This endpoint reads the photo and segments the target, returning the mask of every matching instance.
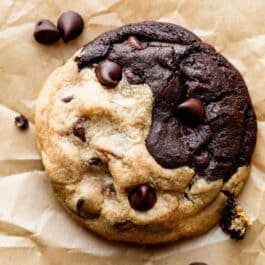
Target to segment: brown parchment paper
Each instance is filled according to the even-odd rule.
[[[197,261],[206,262],[210,265],[265,265],[265,107],[265,0],[236,0],[232,1],[208,0],[81,0],[0,0],[0,265],[60,265],[81,265],[85,264],[100,265],[104,264],[111,265],[171,265],[176,264],[185,265]],[[24,113],[33,123],[35,101],[41,87],[48,75],[57,67],[63,64],[77,49],[100,33],[123,24],[143,20],[155,20],[179,24],[193,31],[206,41],[212,44],[228,58],[242,73],[248,86],[258,119],[258,140],[251,167],[251,176],[240,198],[240,202],[247,212],[253,223],[245,239],[239,242],[232,241],[217,227],[201,237],[168,245],[152,247],[145,247],[109,242],[80,227],[67,215],[54,198],[47,178],[42,167],[39,154],[36,149],[34,124],[30,123],[30,129],[22,133],[14,125],[14,117],[19,113]],[[61,41],[53,46],[44,46],[35,42],[32,35],[36,20],[43,18],[48,18],[55,22],[59,14],[67,10],[75,10],[82,14],[86,23],[83,34],[77,39],[66,44]]]

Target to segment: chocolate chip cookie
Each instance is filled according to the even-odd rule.
[[[256,140],[256,119],[246,85],[238,71],[221,55],[212,47],[184,28],[172,24],[155,22],[144,22],[129,25],[104,33],[75,53],[67,63],[54,71],[45,84],[38,99],[36,113],[36,123],[38,142],[44,165],[58,199],[70,214],[84,226],[109,239],[150,244],[177,240],[194,236],[204,233],[221,221],[221,226],[226,233],[233,233],[234,238],[243,238],[248,225],[248,220],[242,209],[236,203],[235,199],[243,187],[249,174],[249,166]],[[225,221],[225,215],[229,220]]]

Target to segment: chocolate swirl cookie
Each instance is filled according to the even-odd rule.
[[[221,220],[223,230],[234,235],[238,239],[244,236],[248,223],[246,216],[234,199],[243,187],[249,173],[249,165],[256,141],[256,119],[246,85],[238,71],[210,45],[204,43],[191,32],[173,24],[153,22],[145,22],[129,25],[104,33],[77,52],[66,64],[59,68],[50,76],[41,92],[37,103],[36,122],[39,149],[46,169],[55,192],[62,204],[75,219],[92,230],[110,239],[143,243],[154,243],[171,241],[204,233]],[[223,216],[229,216],[229,222],[224,220]]]

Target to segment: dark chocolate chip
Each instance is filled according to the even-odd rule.
[[[140,41],[134,36],[130,36],[127,40],[128,43],[133,47],[137,49],[143,49],[143,47]]]
[[[204,116],[204,106],[201,100],[194,98],[190,98],[185,101],[177,106],[177,112],[178,116],[183,122],[188,124],[195,125],[202,121]]]
[[[85,130],[85,124],[83,119],[80,119],[74,124],[73,129],[73,133],[75,136],[79,138],[84,142],[86,141]]]
[[[190,265],[208,265],[206,263],[200,262],[194,262],[192,263],[188,264]]]
[[[95,165],[95,166],[99,165],[102,161],[100,158],[96,157],[93,157],[88,160],[89,165]]]
[[[68,95],[70,96],[67,96],[63,98],[62,97],[62,101],[66,103],[70,102],[73,98],[73,95]]]
[[[147,184],[142,184],[135,187],[129,192],[129,197],[128,195],[129,202],[132,208],[139,211],[146,211],[152,208],[154,205],[157,199],[155,190],[150,186]]]
[[[81,218],[91,219],[95,219],[99,217],[99,214],[98,213],[94,213],[88,212],[85,206],[85,199],[81,198],[79,199],[78,200],[76,206],[78,216],[83,217]]]
[[[18,115],[20,116],[16,116],[15,119],[15,124],[18,128],[22,130],[26,130],[29,126],[29,124],[27,118],[23,115]]]
[[[73,11],[70,11],[62,13],[58,19],[57,23],[57,27],[59,30],[64,42],[68,42],[70,40],[74,39],[78,36],[80,35],[83,30],[84,26],[84,22],[82,17],[77,13]]]
[[[122,68],[116,63],[110,61],[106,61],[104,62],[99,64],[96,68],[96,70],[95,70],[98,81],[103,85],[104,85],[108,87],[115,87],[121,79],[122,77]]]
[[[35,27],[34,33],[34,37],[36,41],[42,44],[46,44],[47,45],[52,44],[56,42],[60,39],[60,35],[59,31],[56,27],[50,20],[44,19],[39,21],[38,21]]]
[[[132,222],[128,221],[124,221],[126,222],[116,222],[113,226],[116,230],[121,231],[126,231],[133,228],[135,226]]]

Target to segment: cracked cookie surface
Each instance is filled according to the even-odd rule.
[[[56,194],[61,202],[73,217],[90,229],[110,239],[146,243],[154,243],[170,241],[203,233],[219,222],[227,198],[223,189],[237,196],[247,179],[250,161],[256,138],[256,119],[244,81],[235,68],[209,45],[202,42],[195,35],[184,29],[172,24],[152,22],[129,25],[103,34],[80,50],[64,65],[56,70],[48,79],[38,99],[36,114],[36,124],[38,136],[38,144],[44,164]]]

